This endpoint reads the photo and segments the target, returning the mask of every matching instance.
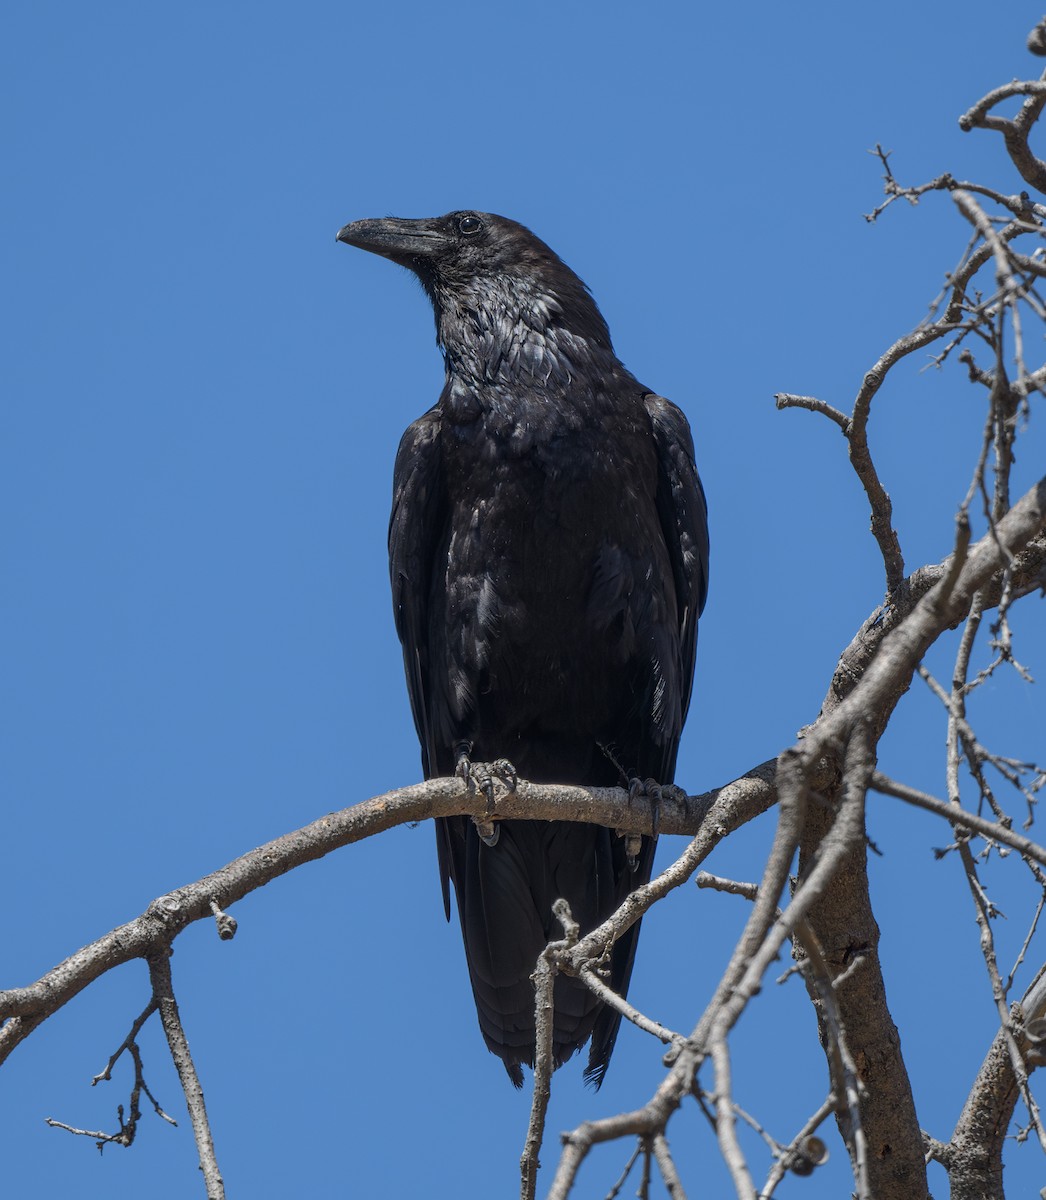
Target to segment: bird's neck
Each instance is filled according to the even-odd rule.
[[[591,315],[572,310],[570,320],[556,297],[532,281],[515,280],[511,288],[500,287],[497,280],[477,278],[447,294],[436,297],[437,336],[445,356],[448,378],[471,390],[516,384],[547,392],[562,391],[583,376],[590,385],[619,368],[602,319],[593,303]]]

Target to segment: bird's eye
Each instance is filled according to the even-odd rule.
[[[460,218],[458,222],[458,228],[460,233],[466,236],[476,235],[483,227],[483,222],[478,218],[472,215],[468,215]]]

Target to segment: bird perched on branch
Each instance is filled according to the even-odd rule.
[[[645,786],[671,784],[691,690],[698,620],[706,595],[708,560],[706,508],[687,421],[677,407],[640,384],[615,356],[607,326],[585,284],[537,237],[512,219],[463,210],[433,219],[362,219],[340,229],[337,240],[389,258],[416,273],[433,304],[447,380],[437,404],[407,428],[397,453],[389,543],[394,610],[426,778],[460,774],[489,785],[491,762],[509,760],[521,776],[537,782]],[[536,1054],[532,971],[547,941],[563,936],[551,908],[564,897],[583,934],[605,920],[651,872],[655,837],[630,845],[611,830],[585,823],[532,821],[475,822],[467,816],[437,821],[438,856],[447,918],[453,883],[482,1035],[517,1087]],[[555,980],[553,1056],[557,1067],[592,1038],[585,1079],[601,1084],[621,1020],[577,979],[560,974]],[[618,938],[609,959],[609,985],[623,996],[629,987],[639,923]]]

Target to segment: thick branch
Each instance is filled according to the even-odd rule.
[[[800,743],[779,761],[778,782],[781,817],[754,911],[714,997],[666,1078],[646,1106],[602,1120],[587,1122],[564,1137],[564,1148],[550,1194],[550,1200],[562,1200],[568,1195],[582,1161],[594,1144],[629,1134],[648,1135],[662,1133],[709,1049],[711,1031],[721,1019],[732,1023],[756,983],[755,972],[770,961],[762,956],[793,929],[787,922],[807,915],[797,896],[780,921],[774,937],[768,936],[791,857],[800,840],[804,808],[825,810],[803,803],[857,726],[870,721],[875,742],[900,697],[908,689],[915,667],[933,640],[962,617],[978,588],[993,589],[992,577],[1013,561],[1046,527],[1046,482],[1043,478],[968,554],[940,565],[934,581],[900,621],[890,623],[888,634],[868,626],[864,639],[865,659],[860,677],[852,677]],[[911,1105],[898,1113],[879,1105],[870,1131],[864,1114],[869,1145],[890,1146],[887,1126],[894,1126],[907,1151],[898,1176],[888,1181],[877,1173],[889,1189],[876,1192],[876,1176],[871,1183],[876,1200],[910,1200],[925,1183],[925,1170],[920,1185],[921,1141]],[[860,1060],[857,1044],[878,1045],[897,1037],[891,1022],[859,1020],[855,1011],[856,1038],[844,1000],[854,989],[844,989],[839,1006],[856,1059]],[[812,926],[826,948],[840,944],[835,930],[811,920]],[[845,890],[839,883],[821,896],[821,910],[831,912],[833,897]],[[907,1078],[898,1053],[895,1062],[907,1087]],[[888,1016],[884,995],[875,1010]],[[863,855],[863,846],[849,853]],[[818,846],[824,835],[812,839]]]
[[[471,794],[459,779],[438,779],[399,789],[322,818],[246,854],[212,874],[154,900],[145,913],[78,951],[31,986],[0,992],[0,1062],[35,1027],[103,973],[119,964],[154,953],[187,925],[212,914],[214,903],[224,908],[298,866],[397,825],[461,813],[480,816],[488,811],[485,796]],[[531,784],[521,780],[517,791],[498,795],[497,817],[588,821],[627,831],[648,832],[653,814],[643,793],[630,801],[623,789]],[[699,830],[714,842],[776,803],[775,760],[770,760],[723,788],[682,800],[667,792],[660,805],[660,828],[663,833],[692,835]],[[951,559],[910,575],[890,606],[872,613],[842,657],[822,712],[827,717],[848,696],[887,636],[897,631],[919,602],[950,572]],[[1013,560],[1010,577],[1012,598],[1046,585],[1046,536],[1031,537]],[[986,607],[996,603],[1002,586],[998,581],[986,587]],[[1021,520],[1035,522],[1035,515],[1022,512]],[[609,928],[600,934],[605,938],[622,930]]]
[[[209,916],[299,865],[399,824],[460,813],[486,815],[487,797],[469,793],[461,780],[447,778],[400,789],[323,818],[244,855],[217,872],[155,900],[141,916],[77,952],[29,987],[0,992],[0,1061],[40,1023],[107,970],[136,957],[156,958],[188,924]],[[909,684],[913,667],[938,633],[961,618],[973,590],[984,587],[987,604],[1002,589],[996,575],[1008,560],[1011,596],[1043,586],[1046,553],[1046,481],[1041,481],[966,558],[917,571],[898,592],[893,606],[871,617],[845,656],[820,719],[792,754],[802,776],[800,790],[826,786],[841,741],[861,713],[872,712],[883,722]],[[644,1109],[583,1127],[571,1135],[552,1193],[563,1194],[589,1145],[629,1132],[658,1135],[690,1084],[715,1020],[722,1019],[723,1005],[765,941],[798,834],[793,815],[771,860],[773,878],[761,890],[767,900],[740,946],[736,962],[657,1095]],[[688,877],[714,844],[777,801],[773,759],[721,789],[681,800],[669,793],[661,801],[660,827],[663,832],[699,834],[675,867],[678,877]],[[497,796],[496,817],[590,821],[623,830],[649,832],[653,813],[644,795],[630,801],[623,789],[521,784],[516,791]],[[671,868],[577,947],[579,970],[598,948],[633,923],[665,889],[676,884]]]
[[[926,1191],[918,1126],[896,1030],[889,1012],[877,954],[878,930],[869,902],[863,845],[852,850],[851,860],[821,897],[810,921],[836,974],[841,974],[857,954],[865,957],[860,988],[842,987],[837,998],[852,1053],[860,1065],[867,1089],[860,1116],[870,1150],[872,1194],[879,1200],[907,1200]],[[972,550],[949,561],[935,583],[864,661],[861,675],[840,681],[840,692],[830,693],[823,715],[799,748],[810,766],[862,720],[871,719],[878,737],[908,686],[916,666],[934,640],[968,612],[975,594],[1001,573],[1046,526],[1046,479],[1040,481]],[[840,793],[833,787],[825,797],[826,804],[809,805],[800,864],[801,874],[814,870],[823,843],[832,830]]]
[[[808,921],[822,947],[830,978],[836,982],[859,958],[861,970],[845,983],[836,983],[834,994],[850,1052],[856,1062],[863,1087],[859,1108],[860,1124],[855,1124],[850,1109],[837,1109],[837,1119],[855,1164],[861,1161],[868,1174],[868,1194],[879,1200],[911,1200],[927,1196],[920,1133],[910,1084],[900,1051],[900,1037],[890,1014],[878,953],[879,931],[873,915],[868,887],[862,808],[860,836],[848,844],[844,860],[811,909]],[[810,804],[800,858],[800,877],[815,870],[836,831],[835,807],[842,799],[842,787],[830,789],[823,804]],[[819,1032],[827,1056],[834,1042],[821,997],[809,978],[806,982],[817,1011]],[[861,1153],[862,1140],[868,1151]]]
[[[938,564],[926,565],[912,573],[887,603],[874,611],[863,624],[839,659],[829,690],[822,704],[822,715],[832,713],[859,682],[887,636],[901,625],[925,596],[952,572],[955,555],[950,555]],[[1041,533],[1029,539],[1020,551],[1015,553],[1009,571],[1010,597],[1014,599],[1038,590],[1046,590],[1046,536]],[[984,608],[995,608],[1003,596],[1004,580],[1000,574],[984,588]]]
[[[981,1067],[945,1152],[953,1200],[1003,1200],[1003,1182],[1002,1148],[1020,1091],[1008,1045],[1007,1031],[1000,1028]],[[1033,1045],[1026,1032],[1031,1023],[1046,1017],[1046,973],[1042,973],[1019,1004],[1011,1008],[1011,1032],[1025,1061]]]
[[[0,992],[0,1062],[37,1026],[105,972],[132,959],[151,956],[167,946],[188,924],[212,916],[212,902],[225,908],[291,870],[342,847],[401,824],[454,814],[487,815],[487,797],[471,793],[460,779],[437,779],[391,792],[325,817],[253,850],[214,873],[154,900],[143,914],[73,954],[32,985]],[[648,799],[642,794],[631,800],[623,789],[531,784],[521,780],[516,791],[503,793],[497,799],[497,817],[586,821],[635,832],[650,832],[653,816]],[[666,833],[693,833],[704,828],[705,816],[713,815],[705,835],[710,841],[709,848],[725,835],[771,806],[776,798],[772,759],[730,784],[703,795],[681,799],[666,792],[660,804],[660,830]]]

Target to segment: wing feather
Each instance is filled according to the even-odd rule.
[[[687,421],[679,408],[663,397],[649,392],[644,399],[652,422],[658,465],[657,507],[673,571],[680,624],[680,679],[684,692],[681,698],[681,718],[685,720],[691,695],[696,651],[698,621],[707,597],[709,569],[709,542],[706,499],[696,466],[692,435]]]
[[[400,441],[394,469],[393,502],[388,535],[390,574],[395,622],[402,647],[410,705],[421,747],[424,776],[429,779],[438,772],[438,755],[430,709],[433,699],[429,638],[429,608],[435,557],[443,543],[448,514],[440,439],[441,423],[438,405],[410,425]],[[448,824],[437,820],[437,844],[443,900],[448,920],[450,915],[450,880],[454,871],[454,849]]]

